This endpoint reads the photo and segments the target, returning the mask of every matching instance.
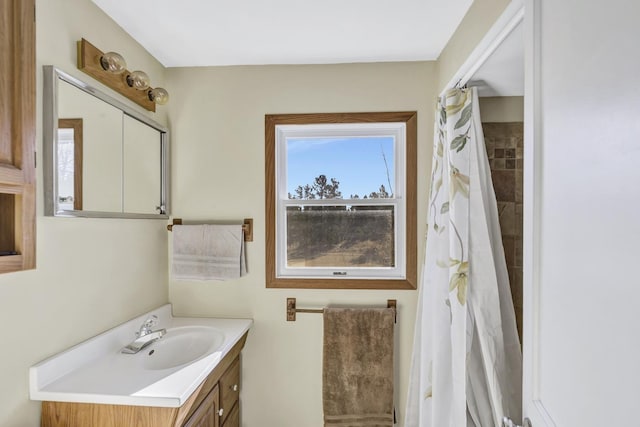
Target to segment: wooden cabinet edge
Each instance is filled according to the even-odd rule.
[[[1,248],[5,250],[15,250],[20,256],[0,256],[0,273],[4,273],[35,268],[35,225],[36,217],[35,190],[36,88],[36,77],[35,0],[13,0],[3,2],[2,10],[8,14],[4,22],[3,35],[0,45],[2,57],[9,60],[0,63],[0,87],[12,89],[0,92],[0,103],[9,107],[9,113],[0,118],[0,127],[6,130],[0,139],[0,193],[15,194],[16,200],[11,208],[13,219],[11,226],[0,226],[0,234],[13,237],[14,242],[13,247]],[[0,204],[0,212],[4,208]],[[2,214],[7,215],[6,209]]]
[[[239,355],[245,344],[248,332],[246,332],[198,387],[181,407],[177,408],[149,407],[144,406],[118,405],[42,401],[41,427],[111,427],[115,425],[142,427],[181,427],[190,418],[207,396],[217,385],[220,378],[231,365]]]

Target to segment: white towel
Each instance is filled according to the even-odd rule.
[[[238,278],[246,274],[246,266],[243,231],[241,225],[174,225],[172,229],[173,233],[173,257],[172,270],[174,279],[205,280],[225,280]]]

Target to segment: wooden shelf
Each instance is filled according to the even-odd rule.
[[[21,270],[23,263],[23,259],[22,255],[17,254],[19,255],[0,256],[0,273],[10,272],[15,271]]]

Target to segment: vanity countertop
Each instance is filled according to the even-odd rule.
[[[30,396],[32,400],[165,407],[180,407],[221,360],[245,334],[254,322],[250,319],[202,318],[172,317],[171,305],[168,304],[129,321],[30,367]],[[135,354],[121,354],[122,348],[134,340],[140,325],[151,315],[158,316],[158,323],[153,329],[167,329],[167,340],[179,335],[180,331],[201,330],[214,331],[220,339],[213,349],[191,361],[166,368],[148,363],[158,348],[159,355],[165,338],[161,339]],[[186,353],[193,340],[185,339],[180,342]]]

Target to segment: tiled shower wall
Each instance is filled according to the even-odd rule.
[[[505,255],[520,338],[522,339],[522,264],[523,242],[523,196],[523,122],[494,122],[482,124],[497,202]]]

